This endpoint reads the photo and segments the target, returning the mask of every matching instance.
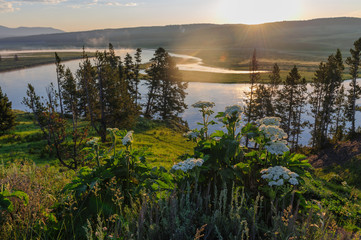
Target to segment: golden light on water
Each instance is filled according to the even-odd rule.
[[[297,19],[301,17],[302,7],[301,0],[255,0],[251,1],[233,0],[219,0],[218,7],[218,19],[223,22],[228,23],[234,23],[255,24],[293,19]]]

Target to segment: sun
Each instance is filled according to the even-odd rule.
[[[236,23],[253,24],[257,24],[267,22],[281,21],[286,20],[299,19],[302,8],[301,0],[250,0],[246,1],[242,0],[219,0],[218,5],[217,12],[217,16],[219,21],[225,23]]]

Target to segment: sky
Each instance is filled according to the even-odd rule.
[[[207,23],[223,24],[228,23],[257,24],[267,22],[294,20],[303,20],[328,17],[361,17],[361,0],[236,0],[0,0],[0,25],[8,27],[54,27],[68,32],[75,31],[82,31],[98,29],[145,26],[159,26],[176,24]]]

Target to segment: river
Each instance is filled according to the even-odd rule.
[[[197,109],[192,108],[191,105],[199,100],[210,101],[214,102],[216,105],[214,109],[215,112],[223,111],[226,106],[237,104],[243,105],[246,95],[244,94],[250,90],[250,84],[232,84],[210,83],[204,83],[190,82],[186,91],[187,95],[185,101],[188,107],[182,115],[182,118],[188,122],[190,128],[194,128],[198,127],[197,122],[201,120],[201,116]],[[6,93],[12,103],[13,109],[27,110],[21,102],[26,93],[27,84],[30,83],[34,86],[37,93],[42,96],[45,96],[46,88],[51,82],[55,83],[56,79],[55,64],[51,64],[25,69],[0,73],[0,85],[4,93]],[[205,69],[200,58],[196,63],[190,64],[190,69],[184,64],[178,67],[183,70],[195,70],[204,71]],[[300,144],[307,145],[310,138],[310,134],[307,128],[301,135]],[[143,50],[142,58],[143,62],[147,62],[153,56],[154,50]],[[78,68],[79,60],[64,62],[73,72]],[[206,67],[212,72],[235,73],[231,70],[227,70],[219,68]],[[128,51],[133,55],[135,50],[129,49],[116,50],[116,54],[123,57]],[[361,113],[357,111],[357,126],[361,125]],[[312,122],[312,118],[305,113],[302,118]],[[211,127],[211,130],[220,129],[219,125]],[[174,56],[194,58],[189,56],[173,54]],[[350,80],[343,83],[348,89]],[[143,87],[139,91],[144,94],[147,90]],[[308,84],[308,91],[311,93],[312,89]],[[361,106],[361,99],[356,103]],[[20,55],[22,53],[16,52]],[[198,68],[196,67],[198,63]]]

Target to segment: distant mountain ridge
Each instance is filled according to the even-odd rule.
[[[15,37],[27,36],[34,35],[50,34],[59,33],[64,33],[64,31],[57,29],[49,27],[26,27],[10,28],[3,26],[0,25],[0,39],[2,38]]]
[[[28,48],[51,47],[104,47],[111,43],[116,47],[131,47],[156,48],[160,46],[167,48],[178,49],[251,49],[254,48],[282,52],[296,52],[302,54],[306,52],[317,52],[332,53],[338,48],[345,51],[352,47],[354,41],[361,37],[361,18],[340,17],[342,18],[327,18],[298,21],[288,21],[267,23],[255,25],[237,24],[194,24],[127,28],[98,30],[78,32],[72,32],[30,36],[24,37],[15,37],[0,39],[0,48]]]

